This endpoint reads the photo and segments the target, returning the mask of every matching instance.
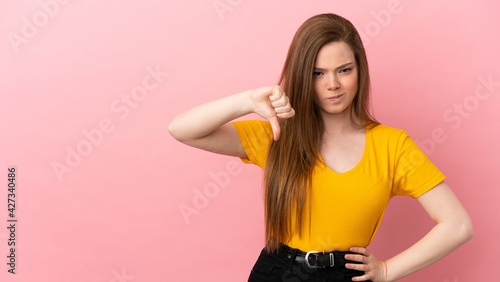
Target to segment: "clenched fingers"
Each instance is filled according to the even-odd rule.
[[[276,113],[279,118],[290,118],[294,116],[295,112],[290,103],[289,99],[284,92],[282,88],[278,86],[274,86],[272,90],[272,94],[270,95],[270,99],[272,107],[274,108]]]

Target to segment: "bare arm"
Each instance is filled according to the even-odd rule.
[[[418,242],[408,249],[394,257],[386,261],[387,267],[387,275],[388,281],[394,281],[408,275],[432,264],[444,257],[463,244],[472,238],[474,233],[472,223],[468,214],[460,202],[445,182],[441,183],[417,199],[430,216],[436,223],[435,227],[425,236]]]
[[[441,182],[432,189],[417,199],[432,219],[436,222],[436,225],[420,240],[408,249],[384,262],[376,259],[374,255],[365,248],[357,247],[351,248],[352,251],[362,255],[346,255],[346,259],[362,262],[362,264],[349,264],[345,267],[365,271],[365,275],[353,278],[353,281],[362,281],[371,280],[375,282],[380,281],[395,281],[401,278],[424,268],[444,257],[473,237],[473,229],[471,220],[464,208],[451,190],[445,182]]]
[[[278,118],[289,118],[294,115],[294,111],[291,106],[287,97],[280,86],[269,86],[246,91],[213,101],[193,108],[180,114],[173,119],[169,125],[168,129],[171,135],[177,140],[190,146],[216,153],[240,157],[247,157],[239,139],[237,132],[234,126],[228,122],[253,112],[270,121],[274,134],[275,141],[279,138],[279,127]]]

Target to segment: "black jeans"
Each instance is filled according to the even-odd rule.
[[[352,277],[364,275],[364,272],[345,268],[345,262],[358,263],[351,261],[345,260],[342,255],[353,252],[342,252],[336,259],[335,266],[330,268],[309,268],[305,263],[297,262],[293,256],[282,251],[269,253],[263,248],[254,266],[251,271],[248,282],[259,282],[263,281],[284,282],[303,282],[310,281],[337,282],[352,281]]]

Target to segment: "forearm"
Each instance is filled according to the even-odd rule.
[[[190,140],[203,137],[211,133],[224,124],[241,116],[251,113],[250,94],[251,90],[249,90],[197,106],[180,114],[173,119],[169,125],[168,129],[172,136],[178,140]]]
[[[428,234],[407,250],[386,261],[387,273],[388,281],[394,281],[426,267],[437,261],[453,251],[472,237],[472,226],[467,223],[445,223],[443,222],[436,225]]]

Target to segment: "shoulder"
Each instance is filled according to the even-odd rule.
[[[389,126],[383,124],[379,124],[372,127],[369,132],[371,140],[372,145],[376,148],[378,152],[386,152],[391,155],[399,155],[405,152],[409,148],[414,148],[418,146],[415,143],[410,137],[405,130]]]
[[[374,125],[369,125],[367,128],[374,139],[374,140],[387,141],[396,141],[408,137],[408,134],[404,130],[382,124],[376,124]]]

